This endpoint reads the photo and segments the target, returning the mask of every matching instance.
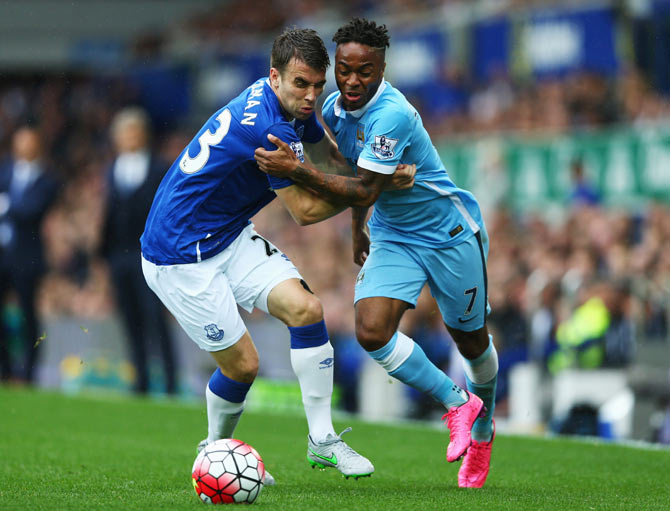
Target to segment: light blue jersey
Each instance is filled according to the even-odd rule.
[[[283,113],[280,104],[267,79],[263,78],[254,83],[228,104],[212,115],[168,170],[158,189],[141,238],[142,253],[145,259],[157,265],[169,265],[198,262],[216,255],[229,246],[250,222],[250,218],[276,197],[274,190],[295,184],[291,180],[268,176],[259,170],[254,157],[254,149],[261,146],[269,150],[276,150],[275,146],[267,140],[267,134],[271,132],[289,144],[299,158],[304,161],[302,142],[317,143],[325,134],[313,113],[308,120],[288,122]]]
[[[361,109],[354,111],[346,111],[341,107],[340,93],[336,91],[327,98],[323,106],[323,118],[336,137],[339,149],[355,171],[357,165],[364,169],[385,174],[393,174],[399,163],[416,164],[415,186],[407,190],[382,192],[375,204],[369,224],[372,241],[381,240],[405,243],[429,247],[449,247],[463,242],[481,229],[482,221],[479,205],[472,194],[457,187],[450,179],[417,111],[406,99],[403,94],[384,81],[373,98]]]

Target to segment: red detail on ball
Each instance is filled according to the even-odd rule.
[[[236,440],[235,441],[235,442],[239,442],[239,445],[235,446],[233,449],[236,453],[244,455],[248,454],[252,452],[252,448],[248,444],[240,442]]]
[[[198,454],[194,463],[192,472],[194,489],[200,500],[209,501],[215,504],[235,503],[235,495],[239,502],[253,502],[260,492],[265,475],[265,466],[258,452],[251,446],[239,440],[233,439],[223,439],[210,444]],[[241,493],[241,474],[244,470],[245,488],[250,488],[249,483],[253,481],[254,486],[249,493],[245,492]],[[255,457],[257,461],[256,473],[249,473],[248,461],[251,456]],[[214,463],[215,467],[213,471],[218,477],[210,473]],[[221,471],[223,462],[223,470],[230,470],[233,472]],[[234,459],[234,464],[229,463]]]
[[[217,479],[209,473],[206,473],[202,475],[201,474],[200,481],[209,487],[215,490],[216,490],[220,489],[218,483]]]
[[[233,494],[239,490],[239,483],[237,475],[229,473],[225,473],[220,476],[218,480],[220,489],[225,490],[226,493]]]

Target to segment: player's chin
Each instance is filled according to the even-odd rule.
[[[300,109],[297,113],[296,111],[295,117],[301,120],[306,120],[314,113],[314,109],[309,108],[311,109]]]
[[[362,97],[356,101],[352,101],[344,99],[342,101],[342,107],[343,105],[344,110],[349,111],[357,110],[364,106],[365,103]]]

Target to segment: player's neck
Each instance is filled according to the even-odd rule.
[[[293,122],[295,118],[286,111],[283,107],[280,101],[279,103],[279,107],[282,114],[288,122]]]
[[[278,91],[272,83],[270,83],[270,87],[271,89],[274,93],[275,94],[280,111],[285,118],[288,122],[292,122],[294,120],[294,116],[293,116],[283,107],[280,95],[279,95]]]

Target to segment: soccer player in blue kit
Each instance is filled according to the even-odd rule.
[[[335,136],[339,150],[356,171],[356,177],[326,174],[296,158],[277,132],[267,137],[279,148],[271,152],[265,147],[255,150],[260,169],[278,177],[288,177],[332,201],[355,206],[352,223],[355,262],[362,265],[355,287],[356,335],[360,344],[389,374],[411,386],[426,393],[445,406],[450,438],[446,456],[449,463],[464,457],[457,481],[460,487],[482,487],[488,474],[495,426],[492,419],[498,370],[497,354],[486,326],[488,304],[486,266],[488,240],[478,204],[470,193],[455,186],[449,177],[417,112],[401,93],[384,80],[385,52],[389,39],[386,26],[355,17],[336,32],[335,77],[339,89],[328,97],[323,106],[323,119]],[[460,389],[446,374],[431,363],[418,345],[397,329],[406,308],[414,307],[421,290],[427,282],[436,300],[447,328],[464,358],[467,390]],[[413,188],[386,192],[385,186],[400,164],[410,161],[417,164]],[[369,237],[365,229],[366,209],[374,203],[374,210],[368,223]]]
[[[302,161],[305,153],[316,163],[352,173],[317,120],[313,109],[325,83],[325,74],[330,62],[323,42],[313,29],[286,30],[273,44],[269,77],[259,79],[209,119],[169,169],[157,191],[141,240],[143,272],[148,283],[197,346],[211,353],[218,366],[206,386],[208,437],[199,444],[199,449],[220,438],[231,438],[258,370],[258,353],[237,309],[237,304],[249,311],[256,307],[282,320],[290,330],[290,360],[300,386],[309,430],[307,458],[312,466],[337,468],[345,477],[370,476],[374,470],[370,461],[353,450],[334,432],[331,417],[331,398],[333,387],[333,351],[324,322],[321,302],[313,295],[290,260],[277,247],[256,232],[250,218],[277,196],[300,225],[321,221],[345,209],[346,205],[327,202],[288,179],[269,177],[258,169],[253,150],[260,145],[274,147],[266,138],[269,131],[282,137]],[[395,185],[411,187],[414,166],[406,166],[407,173]],[[265,484],[273,484],[274,480],[267,474]]]

